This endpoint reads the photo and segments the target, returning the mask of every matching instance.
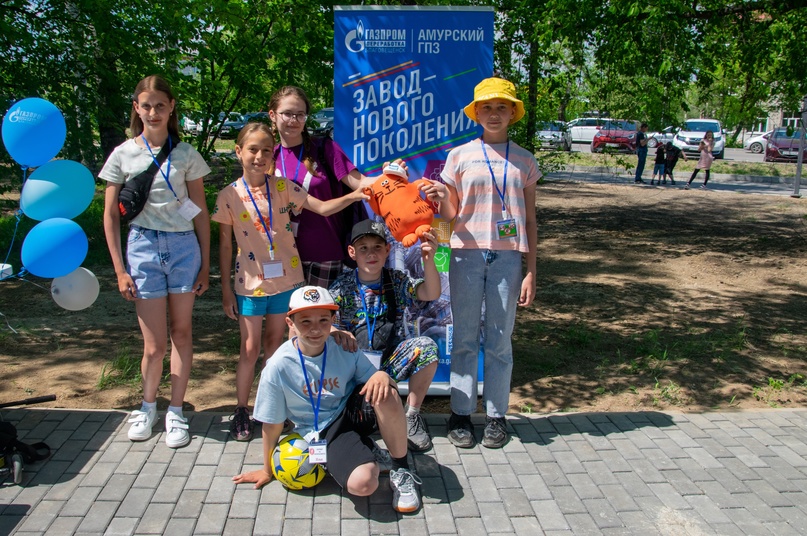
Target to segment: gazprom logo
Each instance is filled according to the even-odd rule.
[[[364,49],[364,24],[360,19],[355,29],[348,32],[345,39],[345,45],[348,50],[355,53],[362,52]]]
[[[345,46],[350,52],[358,53],[366,50],[370,52],[390,53],[403,52],[406,48],[406,30],[397,28],[366,28],[363,21],[359,19],[355,29],[348,32],[345,38]]]
[[[26,123],[35,124],[41,122],[45,117],[39,113],[22,110],[20,106],[19,106],[7,114],[7,120],[11,123]]]

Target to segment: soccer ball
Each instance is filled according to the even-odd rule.
[[[272,470],[274,477],[290,490],[299,490],[312,488],[322,481],[326,472],[322,465],[309,462],[308,443],[298,434],[294,433],[288,435],[278,443],[272,454]]]

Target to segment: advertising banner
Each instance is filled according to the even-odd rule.
[[[407,163],[410,182],[422,177],[438,181],[448,150],[481,135],[481,129],[463,113],[463,107],[472,100],[474,86],[493,73],[494,11],[490,7],[334,6],[334,45],[334,138],[363,174],[370,176],[380,175],[383,163],[402,157]],[[440,247],[435,259],[442,282],[442,296],[421,309],[407,311],[408,325],[413,334],[431,336],[440,348],[440,364],[429,394],[448,394],[452,326],[448,280],[450,224],[436,217],[433,227],[438,230]],[[419,246],[405,247],[394,241],[389,261],[390,267],[403,270],[415,276],[422,276]],[[480,359],[480,383],[483,378]]]

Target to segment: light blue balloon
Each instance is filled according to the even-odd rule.
[[[21,209],[26,216],[38,221],[42,221],[52,218],[66,218],[71,219],[82,213],[91,203],[95,190],[95,183],[91,172],[83,165],[77,162],[68,160],[53,160],[36,169],[26,180],[22,190],[20,201]]]
[[[27,98],[13,104],[3,118],[2,129],[2,138],[7,151],[16,162],[24,167],[37,167],[47,162],[56,156],[63,147],[66,136],[66,125],[63,115],[55,105],[41,98]]]
[[[65,276],[79,267],[86,257],[88,250],[88,241],[86,235],[79,225],[70,219],[62,218],[51,218],[38,224],[31,229],[23,242],[21,254],[23,266],[31,273],[42,278],[55,278]]]

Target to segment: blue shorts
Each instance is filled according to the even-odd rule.
[[[665,164],[655,164],[654,166],[653,175],[663,175],[664,173],[665,168]]]
[[[264,316],[270,314],[286,314],[289,310],[289,306],[290,298],[294,290],[290,290],[271,296],[248,296],[236,295],[238,310],[239,314],[243,316]]]
[[[127,251],[128,272],[135,284],[139,298],[148,299],[164,297],[170,293],[175,294],[192,292],[201,267],[201,252],[195,231],[171,232],[151,230],[132,224],[128,236]]]

